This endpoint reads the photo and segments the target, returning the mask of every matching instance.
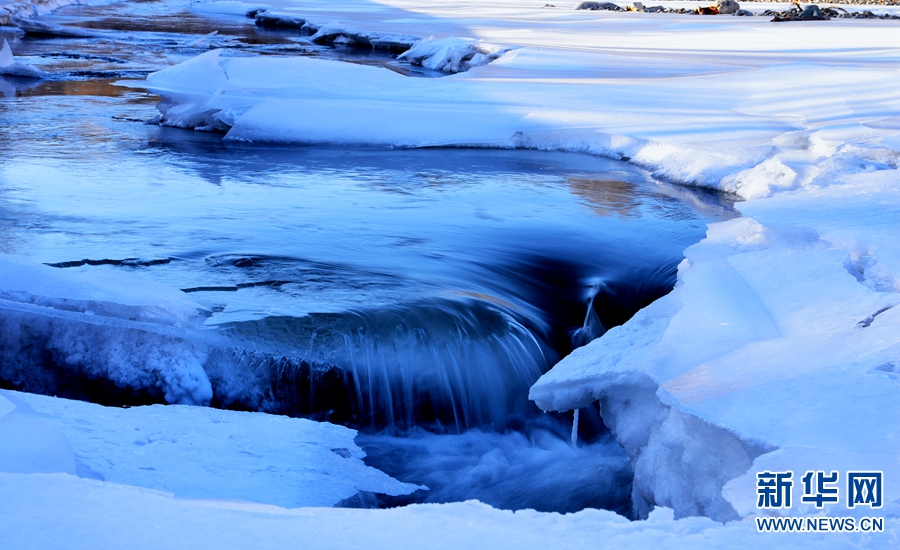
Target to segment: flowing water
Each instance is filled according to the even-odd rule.
[[[70,270],[121,269],[185,290],[211,311],[206,330],[226,336],[233,344],[211,360],[210,377],[227,386],[229,375],[264,372],[267,400],[214,399],[213,405],[305,416],[356,427],[370,463],[401,479],[431,487],[403,500],[362,496],[346,505],[392,506],[415,501],[443,502],[477,498],[499,507],[567,511],[593,506],[628,512],[630,466],[593,409],[582,410],[578,446],[570,443],[571,415],[543,415],[526,399],[529,386],[573,348],[587,343],[670,290],[684,249],[702,238],[707,223],[733,215],[726,199],[654,181],[645,171],[627,163],[583,155],[512,150],[339,148],[258,146],[222,143],[221,136],[154,125],[156,97],[113,85],[117,79],[138,77],[205,51],[197,36],[219,31],[210,41],[236,55],[309,55],[379,65],[420,77],[386,55],[314,46],[296,34],[262,30],[243,17],[207,18],[151,2],[97,7],[70,7],[42,20],[102,34],[74,38],[5,34],[17,55],[51,74],[43,80],[0,77],[0,250]]]

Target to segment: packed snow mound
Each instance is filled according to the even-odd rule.
[[[466,71],[472,68],[485,65],[505,54],[509,49],[475,40],[454,37],[438,39],[430,38],[418,42],[408,50],[400,55],[398,59],[408,60],[411,64],[422,66],[433,70],[451,73],[457,73]]]
[[[674,291],[560,362],[531,388],[530,396],[542,409],[557,410],[585,407],[598,400],[604,419],[635,464],[634,501],[673,507],[677,516],[701,513],[722,519],[756,513],[756,473],[763,471],[829,471],[882,470],[886,479],[900,479],[900,444],[893,435],[900,429],[900,416],[884,412],[900,410],[900,389],[895,378],[900,358],[900,254],[895,237],[900,231],[894,212],[900,207],[900,185],[891,171],[843,175],[842,181],[823,188],[807,188],[735,205],[746,217],[710,225],[706,240],[687,249]],[[884,516],[900,517],[900,486],[885,484]],[[777,510],[780,514],[811,515],[821,511],[795,497],[793,508]],[[828,515],[861,514],[842,505],[824,509]],[[707,503],[726,504],[734,511],[707,508]],[[704,483],[691,477],[705,468]]]
[[[247,501],[290,508],[305,506],[334,506],[362,491],[396,496],[410,493],[422,487],[396,481],[380,471],[363,464],[364,452],[354,443],[355,431],[341,426],[267,414],[226,411],[200,407],[157,405],[124,409],[37,395],[0,390],[0,411],[12,404],[14,409],[0,417],[0,433],[5,444],[0,452],[0,471],[27,473],[62,472],[99,480],[164,491],[182,497]]]
[[[1,49],[0,47],[0,75],[14,76],[36,78],[41,78],[45,73],[39,69],[15,60],[12,50],[5,38]]]

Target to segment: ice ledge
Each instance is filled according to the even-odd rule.
[[[567,410],[599,403],[604,420],[633,460],[635,510],[643,517],[651,506],[672,506],[677,516],[701,514],[720,520],[760,513],[756,506],[756,473],[764,470],[795,472],[795,506],[775,512],[784,515],[811,515],[824,512],[800,501],[800,477],[808,470],[840,471],[883,470],[886,479],[900,478],[900,444],[894,435],[900,431],[900,385],[896,382],[900,367],[900,257],[894,236],[898,229],[894,213],[900,204],[900,186],[891,172],[846,175],[831,187],[803,189],[737,205],[746,217],[711,225],[706,239],[686,251],[675,291],[562,361],[533,386],[529,396],[544,410]],[[900,516],[900,487],[887,485],[882,516]],[[857,514],[842,504],[823,511],[827,514]]]

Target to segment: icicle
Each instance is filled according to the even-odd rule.
[[[572,432],[571,435],[571,442],[573,446],[577,446],[577,434],[579,419],[579,409],[575,409],[574,411]]]

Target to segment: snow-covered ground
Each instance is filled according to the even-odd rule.
[[[364,454],[354,442],[355,430],[331,424],[256,413],[225,411],[202,407],[160,405],[122,409],[45,396],[0,390],[0,437],[5,442],[0,452],[0,471],[29,474],[60,473],[168,492],[179,497],[246,501],[290,508],[309,506],[332,506],[362,491],[394,495],[409,494],[419,487],[401,483],[362,463]]]
[[[382,69],[306,58],[229,58],[212,51],[134,84],[161,95],[164,121],[177,126],[227,129],[226,139],[401,146],[458,145],[576,151],[626,159],[652,170],[660,179],[732,192],[747,200],[737,205],[744,217],[711,225],[706,239],[686,251],[675,291],[561,362],[532,388],[531,396],[543,409],[562,410],[600,405],[603,418],[633,460],[635,510],[648,520],[630,523],[607,512],[587,511],[571,515],[502,512],[472,503],[375,511],[305,509],[293,511],[217,501],[185,501],[166,494],[59,474],[2,474],[2,539],[20,548],[76,540],[91,546],[130,546],[134,539],[163,546],[257,545],[316,540],[315,546],[476,546],[521,547],[614,545],[887,547],[900,544],[900,285],[900,172],[900,21],[847,20],[771,23],[765,18],[575,11],[569,6],[543,8],[510,0],[430,3],[418,0],[283,1],[255,5],[357,35],[369,33],[454,39],[420,61],[440,67],[463,61],[460,52],[478,41],[503,54],[491,62],[439,79],[411,79]],[[759,514],[887,517],[884,533],[759,535],[751,518]],[[884,472],[884,507],[847,509],[844,475],[855,470]],[[840,471],[841,502],[819,510],[800,501],[804,471]],[[757,472],[794,471],[792,508],[757,510]],[[244,9],[229,2],[230,14]]]
[[[426,545],[435,548],[596,548],[599,540],[610,545],[662,545],[667,548],[725,547],[733,544],[801,548],[845,547],[858,541],[845,534],[814,534],[800,538],[757,533],[753,522],[732,522],[724,526],[703,516],[675,520],[671,509],[656,508],[645,521],[632,522],[607,510],[587,510],[574,514],[501,511],[475,501],[441,505],[416,505],[390,510],[326,509],[360,490],[400,495],[415,489],[362,464],[360,449],[353,443],[353,430],[304,420],[176,405],[119,409],[37,395],[0,390],[0,492],[0,537],[4,548],[236,548],[302,545],[311,548],[394,548]]]

